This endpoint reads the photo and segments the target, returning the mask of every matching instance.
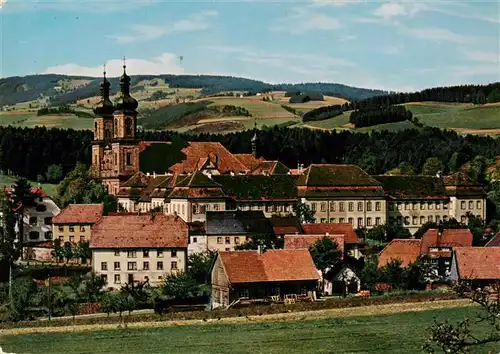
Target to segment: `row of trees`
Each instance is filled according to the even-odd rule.
[[[303,114],[302,117],[303,122],[312,121],[317,121],[332,118],[342,114],[343,110],[341,105],[333,105],[329,106],[325,106],[314,109]]]
[[[387,123],[390,123],[408,120],[411,121],[413,116],[412,113],[403,106],[382,106],[384,107],[372,108],[365,108],[357,110],[351,113],[349,118],[349,122],[353,124],[357,128],[370,126]]]

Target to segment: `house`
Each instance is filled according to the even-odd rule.
[[[189,231],[189,239],[188,252],[188,256],[195,253],[202,253],[208,250],[208,244],[206,232],[205,227],[205,223],[201,222],[192,222],[188,223]]]
[[[458,282],[462,280],[470,280],[477,286],[484,286],[500,280],[500,248],[496,247],[456,247],[453,251],[453,255],[451,269],[449,279],[454,282]]]
[[[315,292],[319,278],[319,275],[308,250],[302,249],[292,250],[242,251],[222,252],[218,253],[211,271],[212,297],[212,308],[222,307],[226,308],[232,303],[241,299],[263,299],[273,296],[281,298],[289,294],[302,295],[315,299]]]
[[[70,204],[57,215],[53,219],[53,231],[54,239],[58,239],[62,243],[69,242],[73,243],[90,241],[91,235],[91,227],[103,216],[104,208],[104,204]]]
[[[456,247],[472,247],[473,234],[467,229],[444,229],[446,230],[429,229],[422,237],[422,239],[394,239],[379,253],[379,267],[383,267],[392,260],[400,260],[405,268],[411,263],[421,260],[431,265],[434,269],[435,274],[439,276],[448,276],[451,268],[452,249]]]
[[[325,237],[331,238],[332,242],[337,243],[339,251],[341,251],[342,255],[344,254],[344,234],[336,235],[331,235],[327,234],[316,234],[318,235],[310,234],[302,234],[284,235],[284,249],[305,249],[309,250],[310,247],[314,245],[314,243],[320,240]]]
[[[50,262],[55,261],[55,257],[53,255],[54,246],[53,241],[48,241],[34,244],[30,244],[23,247],[23,259],[29,261]]]
[[[361,283],[360,279],[357,275],[355,269],[351,265],[340,262],[334,266],[326,270],[323,280],[323,295],[337,295],[358,294],[361,288]]]
[[[482,220],[486,220],[486,193],[483,185],[480,184],[474,180],[465,172],[458,172],[451,175],[442,177],[446,192],[450,199],[450,217],[454,218],[463,224],[468,224],[467,215],[469,212]]]
[[[278,237],[283,237],[287,234],[302,234],[303,232],[302,226],[296,216],[292,215],[284,216],[272,215],[269,220],[273,228],[274,234]]]
[[[311,224],[305,223],[307,224],[301,224],[305,234],[326,235],[343,235],[344,251],[345,255],[358,259],[362,257],[359,248],[360,241],[356,233],[353,228],[352,224],[348,223],[327,223]]]
[[[92,267],[94,272],[104,278],[109,288],[118,289],[126,283],[131,283],[139,281],[148,281],[152,286],[159,285],[166,275],[186,270],[187,264],[188,232],[188,225],[179,217],[160,214],[144,215],[124,215],[103,216],[92,228],[92,235],[90,246],[92,253]]]
[[[379,182],[356,165],[341,165],[311,164],[299,177],[297,182],[298,196],[302,202],[307,204],[315,213],[316,222],[325,223],[348,223],[358,228],[362,227],[369,228],[386,223],[386,200],[384,191],[380,182]]]
[[[211,211],[207,212],[207,219],[205,224],[207,240],[207,246],[209,250],[228,251],[233,251],[236,246],[244,244],[253,237],[260,235],[273,235],[273,229],[271,224],[262,211],[251,211],[231,210],[229,211],[218,211],[220,212]]]
[[[23,223],[23,243],[26,244],[45,242],[53,239],[52,224],[53,217],[59,213],[60,209],[52,199],[41,189],[41,188],[36,187],[31,188],[31,192],[34,196],[35,205],[24,208]],[[12,193],[13,189],[11,187],[4,190],[8,193]],[[20,229],[16,226],[17,231]]]

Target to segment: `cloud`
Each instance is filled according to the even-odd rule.
[[[378,17],[383,17],[381,18],[388,19],[397,16],[406,15],[407,13],[405,8],[402,4],[396,3],[384,3],[373,12],[374,15]]]
[[[127,59],[127,73],[130,75],[135,75],[142,74],[146,75],[171,74],[182,74],[185,72],[178,63],[178,56],[172,53],[164,53],[159,56],[149,60],[143,59]],[[82,66],[77,64],[65,64],[47,68],[42,74],[47,74],[51,73],[56,74],[99,77],[102,76],[103,67],[100,65],[93,67]],[[122,67],[123,63],[122,59],[113,59],[106,62],[106,70],[109,77],[116,77],[121,75],[123,71]]]
[[[327,6],[340,7],[346,6],[352,4],[356,4],[361,3],[364,1],[362,0],[313,0],[310,2],[312,2],[311,6],[314,7],[323,7]]]
[[[496,63],[500,66],[500,52],[490,52],[486,51],[470,50],[464,49],[463,48],[462,53],[466,59],[473,61],[483,62]]]
[[[402,32],[416,38],[423,39],[436,42],[449,42],[459,44],[473,44],[483,40],[484,38],[457,34],[445,28],[433,27],[425,27],[421,28],[403,28]]]
[[[276,31],[284,31],[293,34],[298,34],[313,30],[334,30],[343,26],[340,20],[334,17],[303,7],[296,7],[291,9],[291,14],[283,18],[277,20],[275,24],[270,27],[271,30]]]
[[[6,7],[7,0],[0,0],[1,5],[3,1],[4,8],[3,10],[10,12],[22,12],[48,10],[66,12],[89,12],[96,13],[119,12],[125,12],[135,10],[161,1],[159,0],[144,0],[138,1],[130,0],[126,1],[110,0],[94,0],[90,1],[76,0],[8,0],[8,5]]]
[[[2,9],[5,4],[6,4],[8,0],[0,0],[0,9]]]
[[[217,15],[217,11],[205,11],[191,15],[185,19],[179,20],[168,26],[157,26],[140,24],[132,25],[131,28],[134,34],[118,35],[106,35],[107,38],[114,40],[118,43],[129,43],[137,41],[142,41],[155,39],[169,34],[183,32],[189,32],[203,30],[209,27],[208,19]]]

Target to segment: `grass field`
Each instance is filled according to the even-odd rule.
[[[104,331],[9,335],[0,337],[0,345],[4,351],[11,353],[122,353],[260,353],[419,353],[426,338],[428,326],[432,324],[434,316],[440,320],[448,319],[453,322],[472,316],[481,310],[471,307],[418,312],[411,312],[389,315],[354,317],[341,317],[311,320],[233,324],[218,324],[141,328],[115,329]],[[494,349],[494,345],[478,348],[471,353],[485,353],[489,350]]]
[[[10,187],[10,186],[15,184],[16,180],[17,179],[13,176],[4,175],[0,175],[0,187]],[[53,184],[49,184],[43,183],[39,185],[49,196],[53,197],[56,195],[57,185]],[[31,186],[33,187],[37,187],[39,183],[31,181],[30,182]]]
[[[19,113],[5,112],[0,114],[0,125],[5,126],[11,125],[17,127],[25,127],[32,128],[38,126],[44,126],[48,128],[56,128],[67,129],[69,128],[78,130],[87,129],[93,129],[93,118],[87,118],[77,117],[76,115],[70,114],[36,116],[36,112],[27,112]]]

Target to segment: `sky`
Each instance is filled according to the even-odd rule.
[[[92,76],[101,76],[104,62],[109,76],[120,76],[125,56],[128,74],[202,74],[229,75],[256,79],[271,83],[332,82],[360,87],[399,91],[411,91],[438,86],[462,84],[481,84],[500,81],[500,1],[417,1],[325,0],[280,1],[246,0],[233,1],[139,0],[0,0],[0,77],[50,73]]]

